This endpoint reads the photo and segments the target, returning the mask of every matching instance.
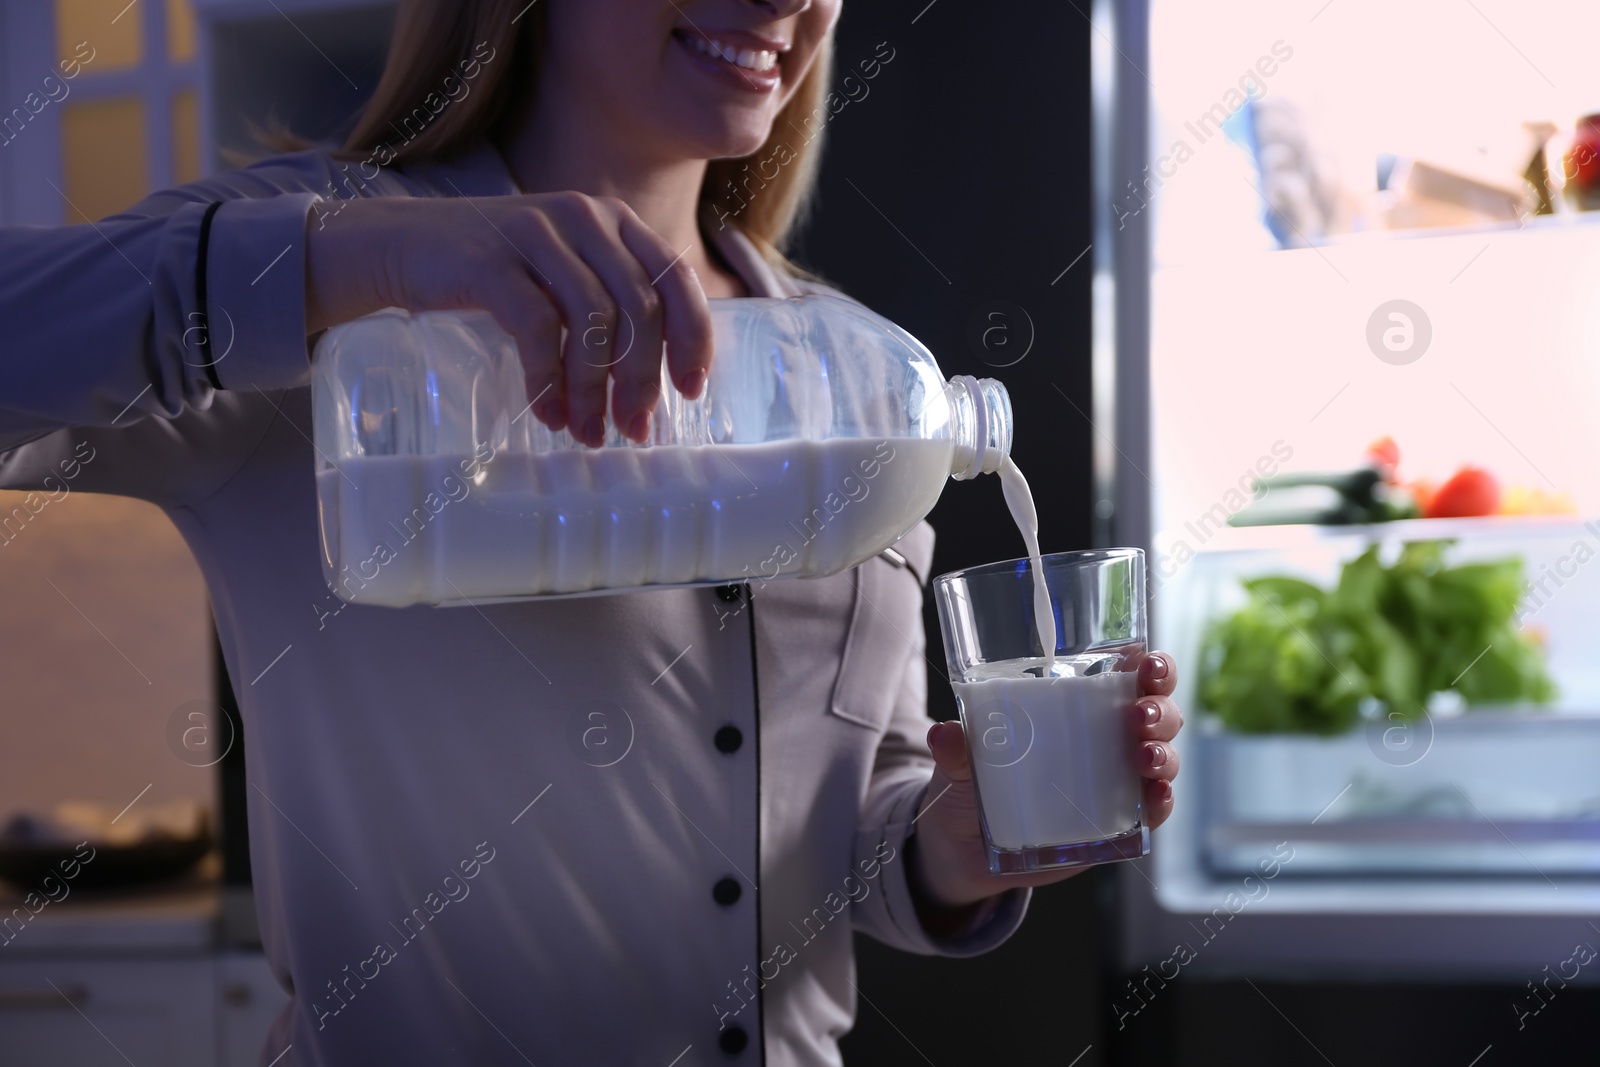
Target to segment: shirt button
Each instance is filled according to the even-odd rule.
[[[739,1026],[734,1026],[722,1031],[719,1038],[719,1046],[726,1053],[735,1054],[743,1050],[748,1045],[748,1037],[745,1031]]]
[[[723,753],[730,754],[738,750],[742,744],[742,733],[736,726],[726,725],[716,731],[714,738],[714,743],[717,749]]]
[[[730,906],[738,901],[742,893],[742,889],[739,883],[731,877],[724,877],[714,884],[712,894],[715,901],[719,904],[725,906]]]
[[[741,596],[741,590],[739,585],[735,584],[729,584],[716,587],[716,594],[723,602],[734,602],[740,600]]]

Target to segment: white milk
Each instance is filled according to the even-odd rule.
[[[1054,615],[1042,566],[1038,537],[1038,519],[1030,488],[1020,469],[1008,455],[998,472],[1008,509],[1022,536],[1030,559],[1033,584],[1034,609],[1043,659],[1044,674],[1049,674],[1057,643]]]
[[[781,574],[827,575],[860,563],[910,528],[933,506],[950,474],[952,443],[915,439],[833,439],[745,445],[578,449],[539,454],[503,452],[478,462],[469,456],[353,458],[317,475],[321,516],[334,556],[328,561],[337,593],[352,602],[393,606],[715,580],[760,582]]]
[[[993,845],[1004,850],[1101,840],[1132,830],[1140,814],[1141,783],[1132,763],[1133,741],[1125,722],[1126,709],[1136,698],[1136,673],[1112,671],[1085,676],[1043,677],[1026,675],[1028,668],[1039,670],[1039,659],[990,664],[982,681],[952,684],[971,738],[970,750],[980,804]],[[1100,655],[1062,658],[1053,669],[1080,671],[1097,662],[1120,657]]]

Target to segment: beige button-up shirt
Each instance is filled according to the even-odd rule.
[[[71,468],[72,488],[142,497],[165,508],[202,566],[245,729],[252,860],[261,930],[273,971],[293,996],[261,1054],[261,1064],[773,1065],[838,1064],[837,1039],[854,1020],[852,929],[914,953],[979,954],[1002,942],[1022,921],[1028,893],[1015,889],[961,938],[937,941],[919,926],[907,884],[906,843],[929,777],[921,605],[934,537],[923,523],[887,554],[835,577],[450,608],[348,606],[331,593],[320,570],[304,316],[304,244],[308,226],[337,226],[340,203],[354,196],[502,195],[517,191],[500,154],[487,142],[457,161],[396,169],[334,162],[321,150],[286,155],[159,194],[93,228],[0,230],[0,486],[45,492]],[[706,235],[758,296],[817,289],[773,270],[736,229],[706,221]],[[198,322],[210,321],[210,360],[196,343]]]

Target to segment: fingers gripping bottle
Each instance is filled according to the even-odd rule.
[[[327,330],[313,355],[315,473],[325,577],[337,594],[353,603],[395,606],[459,604],[658,587],[832,575],[862,562],[892,544],[928,513],[948,479],[997,472],[1012,447],[1011,401],[999,381],[962,376],[946,381],[926,348],[901,328],[853,302],[825,294],[788,298],[713,299],[714,355],[706,387],[694,401],[664,383],[647,443],[632,443],[610,424],[603,447],[586,448],[565,431],[552,432],[532,414],[514,341],[487,312],[386,310]],[[654,358],[625,348],[614,360]]]

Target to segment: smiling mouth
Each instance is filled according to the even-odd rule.
[[[742,70],[758,73],[770,72],[779,63],[779,53],[775,51],[749,48],[718,40],[714,37],[697,33],[693,34],[679,31],[676,36],[692,50],[713,60],[718,60]]]

